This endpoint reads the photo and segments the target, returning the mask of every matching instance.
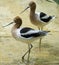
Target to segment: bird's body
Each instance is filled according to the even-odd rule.
[[[47,32],[45,31],[35,30],[31,28],[27,27],[24,28],[20,28],[16,29],[17,28],[14,29],[13,27],[11,33],[12,31],[12,36],[17,40],[21,41],[21,42],[29,44],[34,41],[46,35]]]
[[[55,16],[49,16],[46,14],[42,12],[33,12],[35,13],[30,13],[30,19],[31,23],[40,28],[44,27],[46,25],[52,21],[53,18],[54,20]],[[30,12],[32,12],[31,10]]]
[[[31,23],[40,28],[41,27],[47,24],[48,23],[46,23],[42,21],[41,20],[39,15],[41,14],[39,13],[35,13],[35,15],[34,16],[30,14],[30,19]]]
[[[22,23],[22,19],[21,19],[19,16],[15,17],[13,22],[12,22],[5,26],[11,25],[9,24],[15,23],[14,26],[13,26],[11,31],[12,35],[15,39],[20,41],[24,43],[27,43],[29,47],[28,51],[26,52],[22,58],[22,60],[24,60],[24,56],[28,53],[28,60],[29,62],[29,57],[30,51],[32,47],[32,44],[31,43],[36,40],[44,36],[46,36],[49,31],[47,31],[35,30],[31,28],[27,27],[21,27]]]
[[[55,18],[55,16],[51,16],[43,12],[36,12],[36,3],[33,1],[32,0],[29,4],[29,6],[20,13],[22,13],[29,8],[30,8],[30,14],[29,15],[31,23],[40,28],[45,26],[46,25]]]

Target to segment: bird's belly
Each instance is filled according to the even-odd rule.
[[[16,40],[21,42],[24,43],[29,44],[35,41],[36,40],[37,40],[41,37],[37,37],[29,38],[23,38],[23,37],[12,34],[12,35]]]
[[[14,31],[12,31],[12,36],[17,40],[21,42],[29,44],[36,40],[40,38],[40,36],[36,37],[33,37],[29,38],[31,37],[28,38],[22,37],[21,34],[18,34]]]
[[[31,23],[35,25],[35,26],[42,27],[46,25],[47,24],[40,21],[36,21],[32,20],[34,21],[31,20]]]
[[[26,44],[33,42],[33,39],[29,38],[31,39],[20,37],[22,36],[18,36],[18,35],[13,33],[12,36],[18,41],[25,43],[28,43]]]

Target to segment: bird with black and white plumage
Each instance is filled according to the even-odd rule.
[[[30,15],[29,15],[31,23],[38,27],[39,30],[43,30],[43,27],[53,20],[53,19],[57,18],[54,16],[50,16],[43,12],[35,12],[36,8],[36,3],[33,1],[32,0],[29,4],[29,6],[24,9],[20,14],[22,13],[29,8],[30,8]],[[41,46],[41,39],[40,37],[39,49]]]
[[[36,40],[47,35],[49,33],[47,32],[51,32],[49,31],[36,30],[29,27],[21,27],[22,23],[22,19],[18,16],[17,15],[14,19],[14,21],[4,26],[5,27],[13,23],[15,23],[13,27],[12,28],[11,32],[13,37],[17,40],[22,41],[20,42],[27,43],[28,44],[28,48],[29,48],[27,52],[22,56],[22,61],[24,61],[24,58],[27,53],[28,53],[28,60],[29,62],[30,52],[32,48],[33,47],[31,43]]]

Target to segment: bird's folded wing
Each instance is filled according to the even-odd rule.
[[[43,31],[32,30],[26,33],[22,33],[21,36],[25,38],[34,38],[44,36],[46,33]]]

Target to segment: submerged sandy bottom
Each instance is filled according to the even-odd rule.
[[[59,65],[59,31],[58,33],[59,29],[59,17],[58,19],[59,15],[58,16],[59,12],[59,9],[56,4],[56,3],[41,2],[37,0],[35,0],[37,4],[37,11],[42,11],[50,15],[55,15],[58,17],[54,20],[53,21],[53,22],[49,24],[45,27],[44,26],[44,30],[48,30],[46,29],[53,31],[51,32],[47,35],[47,36],[42,39],[42,45],[41,50],[40,52],[38,47],[39,43],[39,40],[35,41],[31,44],[33,44],[33,47],[31,51],[30,61],[31,62],[27,63],[26,64],[27,56],[25,58],[25,62],[23,62],[22,63],[21,58],[25,52],[26,52],[28,48],[27,49],[27,44],[25,43],[19,42],[21,41],[17,41],[12,37],[11,33],[11,29],[13,25],[9,26],[10,27],[3,28],[2,26],[12,21],[13,21],[13,19],[14,17],[19,15],[23,20],[23,25],[21,25],[25,27],[26,26],[31,27],[35,29],[37,29],[37,27],[36,27],[30,23],[29,16],[28,18],[29,14],[29,10],[28,10],[22,14],[21,15],[19,14],[27,5],[28,2],[29,4],[29,0],[23,1],[25,0],[0,0],[0,65]]]

